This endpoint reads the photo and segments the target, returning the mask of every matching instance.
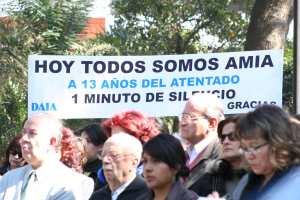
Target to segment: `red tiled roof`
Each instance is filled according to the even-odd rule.
[[[105,18],[88,18],[86,26],[83,31],[81,31],[80,35],[79,33],[79,37],[82,39],[88,39],[96,37],[97,34],[100,34],[105,32]]]
[[[105,32],[105,18],[88,18],[87,21],[87,23],[85,27],[78,36],[79,38],[83,40],[88,39],[95,38],[97,34],[100,34]],[[9,17],[0,17],[0,22],[5,22],[3,23],[9,26],[12,26],[12,19],[11,21]]]

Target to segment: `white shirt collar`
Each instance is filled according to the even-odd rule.
[[[205,150],[205,149],[212,141],[216,139],[216,134],[210,133],[208,136],[196,144],[194,145],[190,145],[187,150],[187,152],[189,156],[189,164],[201,153]]]
[[[111,196],[112,196],[112,200],[117,200],[118,197],[128,186],[136,177],[135,175],[134,177],[130,179],[126,182],[120,186],[114,191],[112,191]]]

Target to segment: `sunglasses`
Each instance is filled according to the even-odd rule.
[[[17,150],[13,150],[8,153],[14,156],[18,155],[19,158],[23,157],[22,156],[22,152],[16,151]]]
[[[235,137],[235,133],[233,132],[228,133],[230,134],[223,135],[223,134],[219,136],[219,138],[221,142],[222,144],[227,137],[230,141],[235,141],[238,139]]]

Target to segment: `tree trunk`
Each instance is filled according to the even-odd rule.
[[[252,50],[275,49],[280,49],[284,47],[284,46],[290,23],[293,18],[293,0],[256,0],[254,6],[252,10],[250,22],[247,33],[245,48],[245,50]]]

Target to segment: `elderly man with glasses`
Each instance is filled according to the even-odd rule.
[[[118,133],[111,136],[104,144],[102,151],[103,172],[107,181],[108,185],[95,192],[91,197],[90,200],[94,200],[98,199],[105,200],[143,200],[149,195],[149,191],[144,181],[141,177],[137,176],[137,167],[140,162],[142,153],[142,145],[140,141],[134,137],[128,134],[124,133]]]
[[[206,196],[216,189],[213,185],[211,176],[206,172],[207,164],[212,160],[220,158],[221,148],[217,135],[217,128],[219,123],[224,117],[222,104],[218,98],[211,94],[204,94],[196,93],[188,100],[184,108],[180,121],[181,136],[191,144],[187,149],[188,160],[187,164],[190,170],[190,174],[184,183],[187,188],[194,191],[201,196]]]

